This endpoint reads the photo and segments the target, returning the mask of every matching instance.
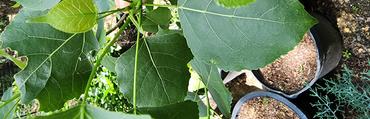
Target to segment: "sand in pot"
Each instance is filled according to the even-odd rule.
[[[272,98],[266,97],[256,97],[244,103],[241,108],[238,115],[238,119],[299,119],[298,115],[292,110],[287,106],[280,102]]]
[[[288,52],[288,54],[284,55],[271,64],[268,65],[260,70],[265,80],[261,81],[263,82],[273,89],[282,91],[288,94],[293,94],[304,88],[304,86],[310,82],[315,76],[317,67],[317,55],[316,46],[313,40],[310,35],[306,33],[303,39],[292,51]]]

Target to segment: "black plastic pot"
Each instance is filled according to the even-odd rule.
[[[317,68],[314,79],[302,89],[292,94],[288,94],[286,93],[270,87],[270,86],[265,83],[264,84],[264,79],[263,75],[260,70],[254,70],[253,73],[256,77],[263,85],[263,87],[269,91],[284,95],[286,97],[291,98],[295,98],[303,92],[310,88],[317,80],[321,78],[327,74],[337,66],[341,58],[342,48],[342,39],[340,34],[337,28],[332,25],[325,17],[318,14],[312,14],[319,22],[320,23],[316,25],[310,29],[310,34],[311,36],[314,40],[316,47],[316,51],[318,52],[317,61]]]
[[[284,104],[297,114],[297,116],[301,119],[307,119],[306,115],[296,106],[287,99],[277,94],[271,93],[272,92],[259,91],[255,91],[257,92],[253,92],[246,95],[239,100],[235,106],[232,113],[232,118],[230,119],[237,119],[239,113],[241,108],[245,102],[246,102],[254,98],[259,97],[267,97],[272,98]]]

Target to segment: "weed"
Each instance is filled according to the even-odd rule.
[[[334,80],[325,80],[326,82],[324,86],[318,85],[318,87],[310,90],[311,92],[311,96],[318,98],[318,101],[310,105],[318,109],[318,111],[314,117],[317,118],[339,118],[337,115],[338,113],[343,112],[344,108],[348,107],[355,111],[355,115],[349,115],[354,116],[358,118],[368,118],[370,115],[370,82],[369,84],[370,71],[364,71],[363,75],[360,81],[353,81],[352,79],[353,75],[352,71],[345,67],[341,76]],[[334,99],[329,98],[328,95],[332,95],[336,98]],[[318,93],[322,91],[324,93]],[[370,66],[370,61],[369,64]],[[347,117],[342,117],[345,118]]]

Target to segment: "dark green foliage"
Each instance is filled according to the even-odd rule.
[[[168,105],[167,105],[160,107],[154,107],[144,108],[140,108],[139,111],[145,114],[150,114],[153,118],[160,119],[198,119],[199,117],[198,112],[199,114],[199,112],[197,108],[197,103],[195,102],[190,101],[187,101],[179,103]]]
[[[367,119],[370,115],[370,71],[364,71],[363,76],[362,74],[361,80],[353,80],[353,76],[352,71],[345,67],[344,66],[343,75],[333,80],[325,80],[326,82],[324,86],[319,85],[316,89],[311,89],[312,94],[310,95],[318,98],[318,101],[311,105],[319,110],[318,111],[315,116],[317,118],[341,118],[337,116],[339,113],[343,113],[345,108],[349,108],[354,111],[355,111],[355,115],[350,115],[358,118],[362,118]],[[337,99],[330,99],[327,95],[332,95]],[[325,92],[324,94],[320,94],[319,92]],[[370,66],[370,61],[369,64]]]

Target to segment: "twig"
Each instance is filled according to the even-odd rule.
[[[119,27],[123,25],[125,20],[127,16],[125,13],[119,20],[117,24],[106,32],[106,35],[108,35],[118,28]]]

